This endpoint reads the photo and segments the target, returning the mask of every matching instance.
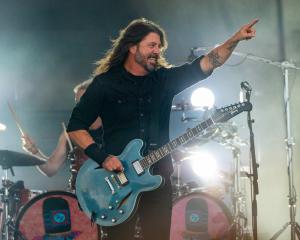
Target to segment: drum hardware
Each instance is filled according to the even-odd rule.
[[[8,150],[0,150],[0,164],[4,172],[4,177],[2,180],[2,187],[3,185],[2,194],[2,198],[1,200],[3,204],[2,222],[1,231],[2,239],[7,240],[11,239],[11,235],[15,230],[13,219],[13,214],[15,213],[13,210],[13,204],[17,205],[18,199],[14,199],[14,191],[18,188],[18,184],[12,186],[12,182],[8,179],[8,171],[10,170],[13,177],[15,175],[13,170],[13,166],[29,166],[38,165],[44,163],[44,161],[30,155]],[[10,198],[13,196],[13,199]]]
[[[233,222],[231,228],[233,228],[235,235],[235,239],[238,240],[245,239],[243,234],[247,232],[246,226],[247,228],[247,218],[243,212],[243,208],[242,210],[244,196],[241,191],[241,177],[240,156],[240,149],[232,146],[232,150],[234,162],[234,183],[232,196],[233,206]]]
[[[175,172],[172,176],[173,187],[173,191],[174,195],[175,198],[180,197],[189,193],[192,191],[192,187],[188,184],[184,184],[181,177],[182,172],[181,174],[182,168],[181,170],[182,164],[182,162],[185,161],[184,154],[184,152],[182,151],[175,151],[172,153],[172,157],[173,163],[175,166],[176,171]]]
[[[3,240],[9,240],[13,238],[12,234],[15,230],[14,221],[11,209],[10,195],[10,191],[11,181],[9,181],[8,176],[8,169],[6,166],[2,166],[2,167],[4,171],[4,178],[2,179],[2,183],[3,189],[2,187],[1,191],[3,194],[1,200],[3,204],[2,216],[1,227],[1,235]],[[10,168],[10,169],[14,177],[14,173],[11,166]]]
[[[203,111],[203,108],[193,106],[190,102],[185,102],[181,101],[183,102],[176,103],[171,106],[171,111],[183,111],[196,110]]]
[[[233,123],[228,123],[224,124],[218,124],[217,129],[215,129],[215,133],[211,135],[210,140],[218,143],[226,148],[231,149],[233,157],[234,163],[234,170],[233,174],[230,174],[220,171],[220,176],[223,180],[222,182],[225,188],[228,187],[227,191],[230,191],[233,212],[232,221],[230,225],[228,225],[227,233],[235,235],[230,239],[238,239],[236,240],[246,239],[249,235],[247,227],[247,218],[244,212],[243,206],[245,205],[245,195],[242,193],[240,184],[241,180],[241,177],[245,177],[249,178],[249,174],[242,170],[240,164],[240,147],[247,145],[249,144],[239,137],[237,131],[237,126]],[[180,175],[181,173],[181,165],[184,158],[181,156],[182,160],[178,162],[178,156],[175,162],[176,168],[176,173],[174,179],[176,182],[175,187],[176,197],[188,196],[192,193],[191,189],[186,187],[181,181]],[[192,234],[185,233],[191,237],[185,239],[198,239],[197,237],[191,238]],[[190,145],[187,152],[189,152],[193,149]],[[205,189],[197,192],[205,193]],[[195,147],[199,148],[200,147],[194,144],[194,150]],[[214,196],[217,194],[209,194]]]
[[[232,200],[233,210],[233,220],[232,224],[228,230],[229,232],[232,231],[234,232],[234,239],[240,240],[245,238],[244,233],[248,231],[247,228],[247,218],[244,213],[242,207],[243,209],[245,195],[241,192],[241,177],[249,177],[249,175],[242,171],[240,164],[240,147],[248,145],[249,144],[238,136],[237,126],[232,122],[228,122],[224,124],[219,124],[219,129],[218,134],[214,135],[213,140],[228,149],[231,149],[234,163],[234,170],[232,178],[231,178],[233,183],[231,196]]]
[[[76,177],[78,172],[76,168],[75,170],[76,164],[76,162],[74,150],[73,150],[68,153],[67,158],[69,160],[70,164],[70,173],[71,175],[68,181],[68,184],[67,191],[71,192],[75,192],[75,185]]]
[[[172,178],[175,182],[174,188],[173,192],[175,192],[175,197],[180,197],[182,195],[181,188],[181,176],[180,178],[181,174],[181,165],[180,161],[176,161],[175,158],[171,158],[175,161],[172,161],[175,163],[176,167],[176,174]]]
[[[289,69],[300,70],[300,67],[295,66],[293,63],[287,61],[281,62],[274,62],[270,61],[267,63],[281,68],[283,72],[284,76],[284,89],[285,123],[286,136],[285,140],[287,152],[287,164],[288,182],[289,190],[288,201],[290,217],[290,221],[284,224],[282,228],[277,231],[271,238],[271,240],[277,239],[282,232],[290,225],[291,227],[291,240],[295,240],[296,237],[300,240],[300,226],[298,222],[296,222],[296,214],[297,196],[296,189],[294,185],[294,176],[293,151],[293,147],[295,144],[291,131],[290,105],[290,101],[289,76]]]

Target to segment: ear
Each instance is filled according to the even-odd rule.
[[[133,46],[129,47],[129,51],[131,54],[135,54],[137,50],[137,45],[131,45]]]

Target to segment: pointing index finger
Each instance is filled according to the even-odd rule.
[[[259,20],[257,17],[256,19],[255,19],[250,23],[248,25],[249,29],[250,28],[256,24]]]

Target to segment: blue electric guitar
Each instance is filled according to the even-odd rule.
[[[117,173],[108,171],[99,167],[97,163],[92,160],[87,160],[80,169],[76,182],[76,194],[81,207],[86,214],[94,221],[101,226],[115,226],[125,221],[134,213],[139,197],[140,193],[147,191],[151,191],[158,188],[162,182],[162,177],[158,175],[153,175],[149,172],[149,168],[155,163],[172,152],[180,146],[185,144],[194,138],[204,133],[207,129],[212,127],[215,123],[224,122],[244,111],[249,111],[253,108],[250,102],[245,102],[232,105],[216,110],[214,114],[208,119],[202,122],[195,127],[188,130],[187,132],[144,157],[141,156],[140,151],[143,145],[143,141],[139,139],[135,139],[129,142],[123,151],[118,157],[121,161],[125,171]]]

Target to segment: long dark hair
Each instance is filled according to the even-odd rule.
[[[94,76],[98,75],[107,71],[111,68],[118,65],[123,64],[127,57],[128,53],[130,47],[139,43],[147,35],[152,32],[157,33],[160,37],[162,47],[160,56],[158,60],[158,64],[157,67],[166,67],[170,66],[167,62],[164,56],[164,53],[168,45],[165,32],[160,26],[151,21],[144,18],[134,20],[128,24],[128,26],[120,31],[118,38],[112,40],[112,46],[106,53],[103,58],[96,62],[97,66],[93,74]]]

